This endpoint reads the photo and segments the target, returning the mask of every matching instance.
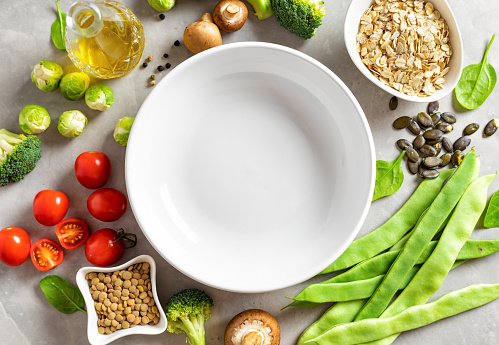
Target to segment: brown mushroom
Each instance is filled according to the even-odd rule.
[[[186,48],[194,54],[195,54],[214,47],[222,45],[222,39],[219,28],[213,22],[211,14],[205,13],[201,18],[201,20],[190,24],[185,29],[183,38]]]
[[[238,314],[229,322],[226,328],[224,338],[224,345],[262,345],[266,344],[273,345],[280,345],[280,328],[275,318],[268,312],[258,309],[249,309]]]
[[[228,32],[233,32],[239,30],[244,25],[247,18],[248,12],[246,5],[242,2],[238,0],[221,0],[216,6],[213,12],[213,19],[215,24],[222,30]]]

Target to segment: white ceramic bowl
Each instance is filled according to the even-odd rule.
[[[87,334],[90,344],[95,345],[104,345],[128,335],[137,334],[141,334],[152,335],[159,334],[165,331],[167,327],[167,319],[159,300],[156,289],[156,265],[154,259],[148,255],[141,255],[119,266],[102,268],[100,267],[83,267],[77,272],[76,281],[78,287],[82,293],[85,301],[88,318]],[[155,325],[142,325],[116,331],[111,334],[99,334],[97,325],[98,317],[94,305],[94,301],[90,293],[88,283],[85,277],[89,273],[94,272],[98,273],[101,272],[106,273],[125,269],[135,264],[145,262],[150,264],[150,276],[153,294],[157,306],[160,313],[160,321]]]
[[[445,78],[445,83],[443,89],[437,91],[430,96],[424,97],[410,96],[396,90],[378,80],[362,62],[359,54],[356,50],[356,36],[358,33],[360,19],[362,15],[374,1],[372,0],[352,0],[347,12],[344,24],[344,38],[347,50],[352,60],[358,69],[371,81],[376,85],[387,92],[400,98],[408,101],[419,102],[429,102],[441,99],[452,91],[458,82],[460,77],[463,64],[463,51],[460,31],[453,13],[446,0],[434,0],[428,1],[433,4],[435,9],[439,11],[449,26],[449,36],[450,42],[453,52],[449,64],[450,69]]]
[[[177,269],[202,283],[225,290],[240,292],[263,292],[291,286],[312,277],[326,267],[343,252],[356,235],[365,218],[373,192],[375,159],[373,143],[369,127],[361,108],[349,90],[331,71],[311,57],[290,48],[268,43],[247,42],[223,45],[191,57],[171,71],[154,89],[145,101],[136,117],[129,139],[126,154],[126,183],[132,209],[142,230],[156,250]]]

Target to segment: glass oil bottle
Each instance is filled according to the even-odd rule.
[[[66,19],[67,26],[65,37],[66,49],[70,58],[77,67],[91,76],[101,79],[108,79],[122,76],[133,70],[140,60],[143,52],[145,40],[143,28],[139,20],[130,9],[118,2],[111,0],[88,0],[74,3],[71,7]]]

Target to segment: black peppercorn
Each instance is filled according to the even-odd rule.
[[[159,13],[159,18],[162,20],[166,19],[165,18],[165,16],[162,12],[160,15]]]
[[[179,46],[180,44],[179,40],[176,40],[174,43],[175,46]]]
[[[165,68],[161,65],[157,67],[158,71],[163,71],[164,69]]]
[[[164,56],[164,58],[168,58],[169,55],[166,53],[162,56]]]
[[[144,68],[148,67],[148,63],[145,62],[142,64],[143,68]]]
[[[171,66],[171,64],[170,63],[166,63],[165,67],[167,68],[165,69],[169,69]]]

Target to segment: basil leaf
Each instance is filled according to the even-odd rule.
[[[79,289],[68,282],[64,279],[56,275],[48,275],[41,280],[39,285],[48,301],[60,312],[66,314],[71,314],[79,310],[86,313],[84,299]]]
[[[484,226],[487,228],[492,228],[499,227],[499,191],[496,191],[493,195],[489,203],[484,220]]]
[[[470,110],[478,107],[484,103],[493,90],[497,81],[497,77],[494,67],[487,62],[487,55],[495,36],[494,34],[488,45],[481,62],[477,64],[469,65],[463,69],[460,79],[455,89],[456,98],[459,104],[466,109]]]
[[[379,160],[376,161],[376,178],[375,182],[374,195],[372,201],[376,200],[382,197],[390,195],[394,193],[399,189],[403,182],[404,178],[403,171],[401,165],[401,161],[406,151],[402,151],[398,158],[391,162]]]
[[[58,2],[60,0],[56,0],[56,4],[58,17],[53,23],[51,27],[51,37],[53,42],[57,49],[66,50],[65,42],[64,37],[65,37],[66,21],[66,14],[61,11]]]

